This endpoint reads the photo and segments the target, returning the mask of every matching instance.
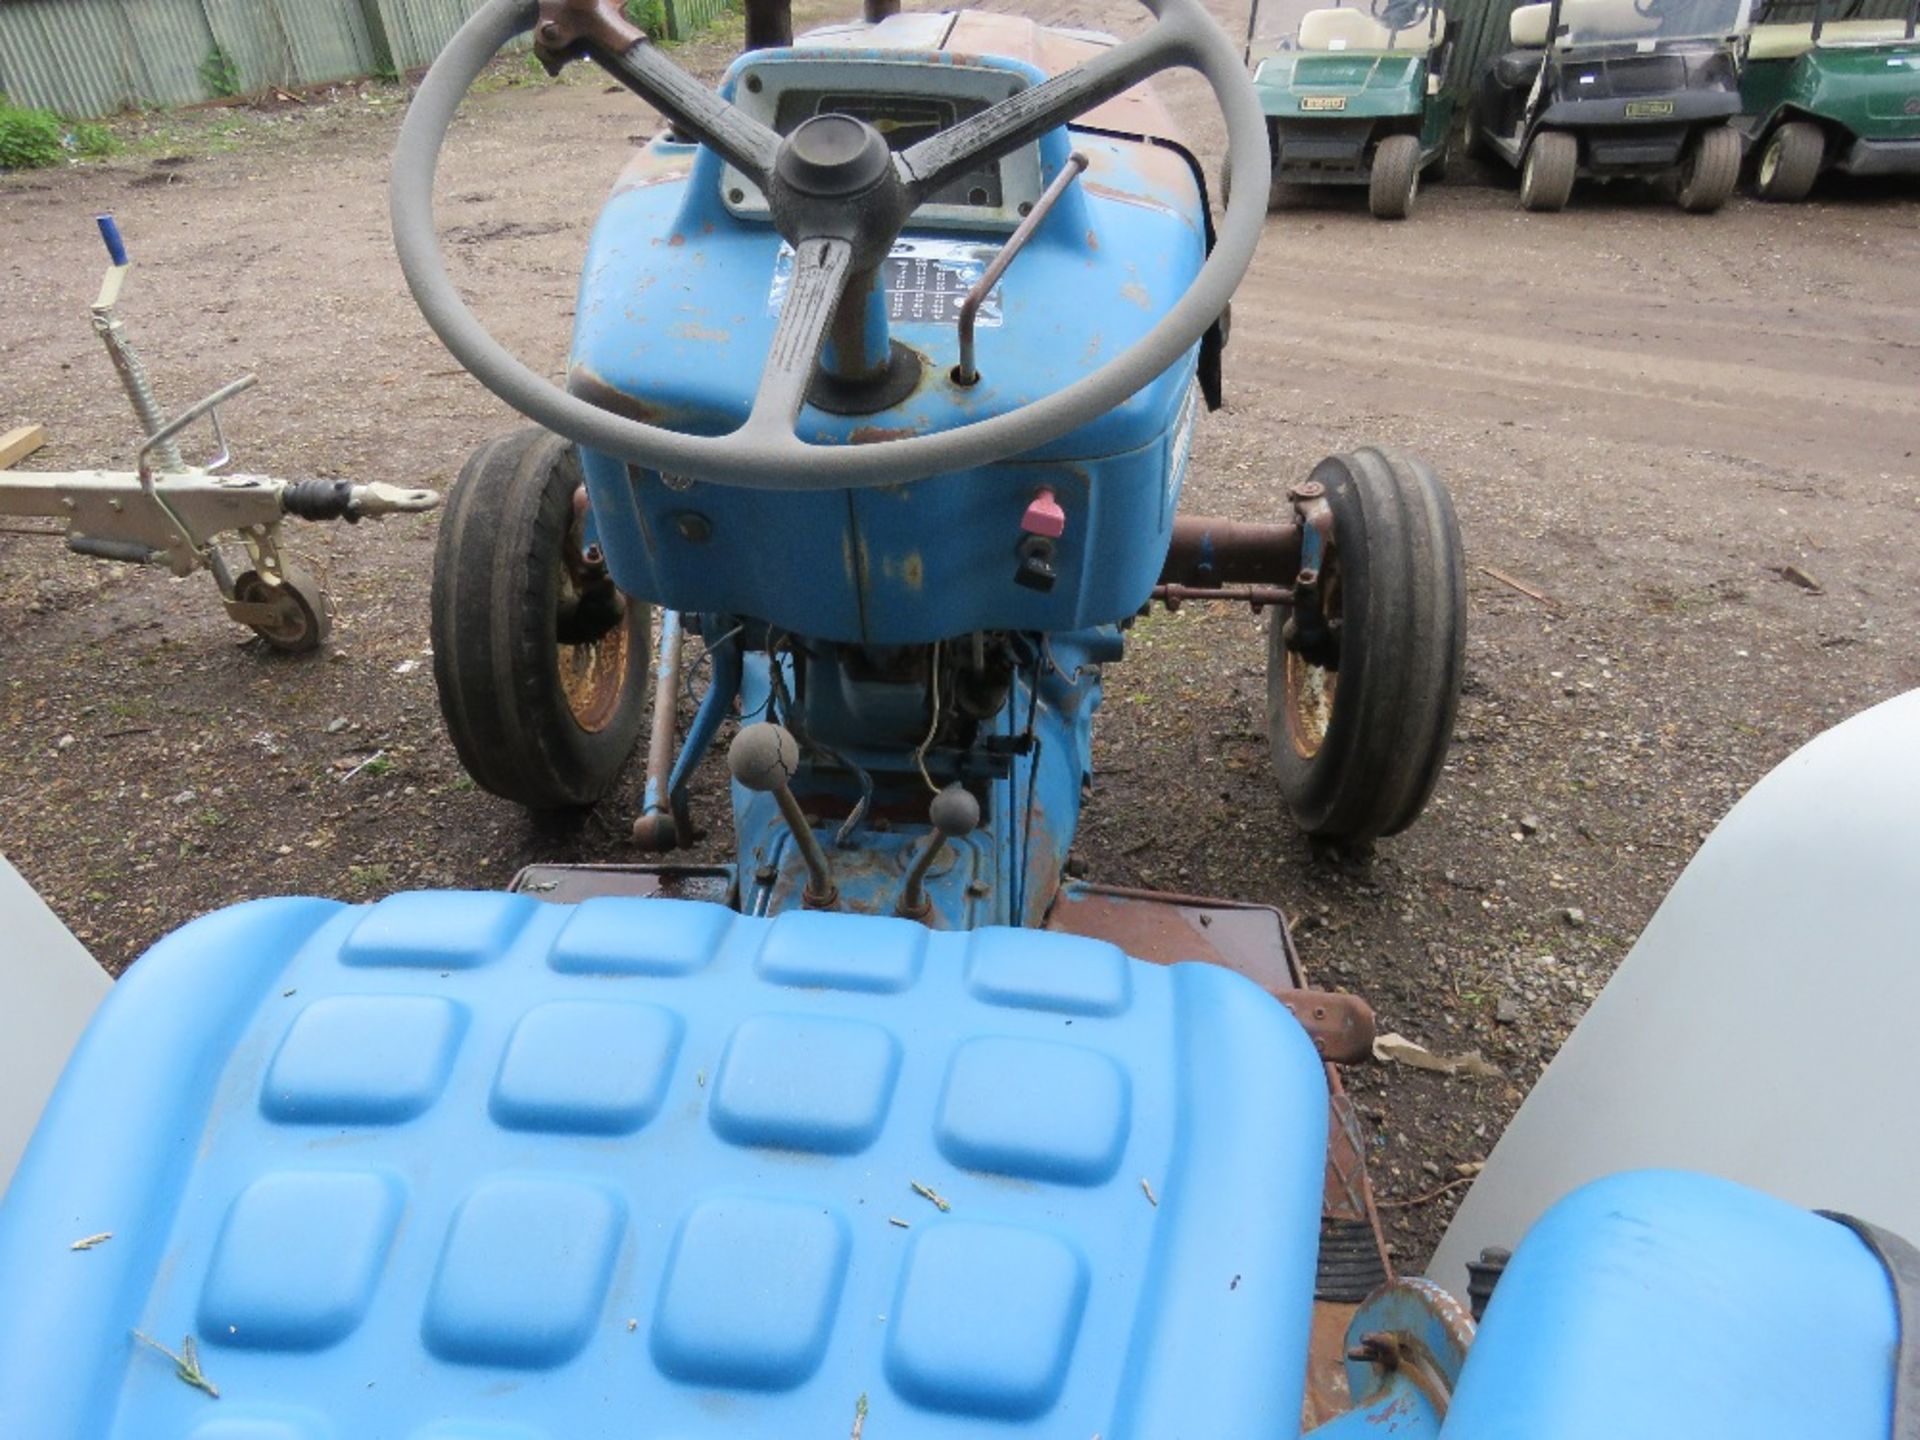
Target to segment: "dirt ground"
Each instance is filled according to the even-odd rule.
[[[1096,879],[1281,904],[1317,981],[1366,994],[1388,1028],[1444,1053],[1478,1049],[1502,1077],[1467,1081],[1386,1066],[1348,1077],[1374,1127],[1374,1176],[1401,1260],[1416,1267],[1439,1235],[1463,1181],[1713,823],[1770,765],[1840,718],[1919,683],[1920,202],[1912,191],[1841,187],[1800,208],[1737,201],[1718,217],[1686,218],[1649,192],[1585,190],[1564,216],[1523,215],[1509,186],[1459,183],[1427,190],[1411,223],[1374,223],[1357,195],[1275,217],[1235,308],[1225,410],[1201,427],[1187,508],[1260,520],[1281,514],[1284,488],[1326,453],[1378,441],[1425,455],[1454,490],[1472,566],[1469,677],[1451,761],[1428,816],[1360,867],[1317,862],[1287,822],[1265,765],[1263,621],[1191,607],[1138,626],[1129,662],[1110,673],[1081,857]],[[467,783],[440,728],[425,645],[433,518],[297,531],[296,550],[328,580],[339,612],[330,655],[286,661],[224,620],[210,583],[82,560],[47,540],[0,533],[0,846],[111,969],[195,913],[255,894],[312,892],[364,898],[416,886],[501,886],[529,860],[627,859],[625,806],[564,832],[537,826]],[[102,264],[90,217],[115,210],[137,260],[124,314],[174,407],[247,370],[263,383],[228,412],[241,469],[446,486],[473,445],[514,420],[456,368],[416,315],[389,252],[384,180],[404,90],[369,84],[274,107],[178,118],[112,163],[0,178],[0,428],[37,420],[53,435],[34,467],[127,466],[133,431],[85,316]],[[441,214],[458,278],[498,335],[538,367],[558,373],[579,261],[597,198],[654,118],[589,75],[554,86],[515,63],[467,110],[442,176]],[[1220,132],[1191,83],[1169,88],[1213,167]],[[1130,27],[1127,10],[1054,3],[1025,10],[1062,23]],[[725,849],[717,778],[699,802],[718,832],[694,858]],[[725,58],[724,35],[686,53],[710,74]]]

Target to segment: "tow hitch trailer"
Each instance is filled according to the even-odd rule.
[[[22,471],[0,467],[0,515],[58,520],[64,529],[13,533],[64,534],[69,549],[79,554],[130,564],[160,564],[182,578],[204,568],[213,575],[228,615],[283,652],[302,653],[319,648],[330,628],[330,601],[321,585],[283,553],[279,524],[286,515],[311,521],[346,520],[427,511],[440,502],[436,491],[327,479],[292,481],[250,474],[222,474],[231,461],[218,407],[257,383],[251,374],[231,382],[169,419],[159,405],[143,363],[125,334],[116,310],[131,266],[126,248],[112,216],[97,220],[111,260],[91,312],[93,328],[107,351],[144,436],[133,471]],[[203,416],[211,427],[215,454],[202,464],[187,464],[179,447],[179,436]],[[246,552],[247,566],[236,573],[223,548],[226,537],[237,537]]]

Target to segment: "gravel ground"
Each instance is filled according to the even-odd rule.
[[[1453,487],[1472,566],[1468,684],[1452,758],[1427,817],[1360,865],[1318,860],[1287,823],[1265,763],[1263,621],[1191,608],[1145,620],[1110,683],[1080,855],[1096,879],[1277,903],[1288,910],[1314,978],[1367,995],[1388,1028],[1447,1054],[1477,1049],[1500,1076],[1457,1080],[1389,1065],[1348,1077],[1375,1130],[1374,1174],[1397,1250],[1413,1266],[1431,1249],[1470,1169],[1608,975],[1702,837],[1744,789],[1796,746],[1846,715],[1920,682],[1920,486],[1912,453],[1920,430],[1920,209],[1911,190],[1853,186],[1790,209],[1738,201],[1716,218],[1686,218],[1647,191],[1582,191],[1564,216],[1523,216],[1509,186],[1459,183],[1426,191],[1411,223],[1373,223],[1358,195],[1275,217],[1236,307],[1224,411],[1201,428],[1187,508],[1262,520],[1322,454],[1378,441],[1423,454]],[[364,898],[417,885],[499,886],[529,860],[629,859],[621,806],[569,829],[539,828],[466,782],[441,731],[424,650],[433,517],[297,532],[296,551],[329,582],[339,613],[329,656],[289,662],[225,622],[210,584],[82,560],[45,540],[0,533],[0,846],[111,969],[193,914],[249,895],[305,891]],[[248,369],[263,383],[228,415],[242,469],[446,486],[475,442],[513,421],[440,350],[414,312],[388,251],[384,168],[405,91],[372,85],[175,118],[115,162],[0,180],[0,429],[38,420],[54,437],[32,466],[127,466],[132,430],[85,317],[101,264],[90,216],[116,210],[138,261],[124,316],[175,407]],[[536,366],[557,373],[592,204],[653,117],[589,75],[555,86],[516,61],[467,109],[443,175],[441,212],[458,278],[496,332]],[[1167,87],[1212,168],[1220,134],[1191,82]],[[1026,14],[1125,29],[1126,13],[1052,2]],[[683,53],[710,74],[728,51],[721,35]],[[701,813],[722,824],[717,777],[708,776]]]

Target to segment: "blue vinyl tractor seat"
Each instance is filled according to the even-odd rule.
[[[0,1207],[0,1435],[44,1440],[654,1440],[848,1436],[862,1411],[866,1437],[1259,1440],[1299,1433],[1328,1115],[1325,1071],[1301,1026],[1253,983],[1214,965],[1152,966],[1087,937],[1006,928],[942,934],[907,921],[809,911],[756,919],[705,902],[608,898],[558,906],[511,894],[404,894],[365,908],[317,900],[255,901],[178,931],[130,968],[84,1038]],[[175,1372],[185,1336],[216,1400]]]

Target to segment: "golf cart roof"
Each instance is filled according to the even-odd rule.
[[[1556,3],[1527,4],[1512,11],[1509,30],[1515,46],[1544,45],[1551,39],[1555,49],[1629,46],[1644,52],[1672,45],[1707,40],[1721,41],[1745,33],[1750,27],[1751,0],[1560,0]]]

